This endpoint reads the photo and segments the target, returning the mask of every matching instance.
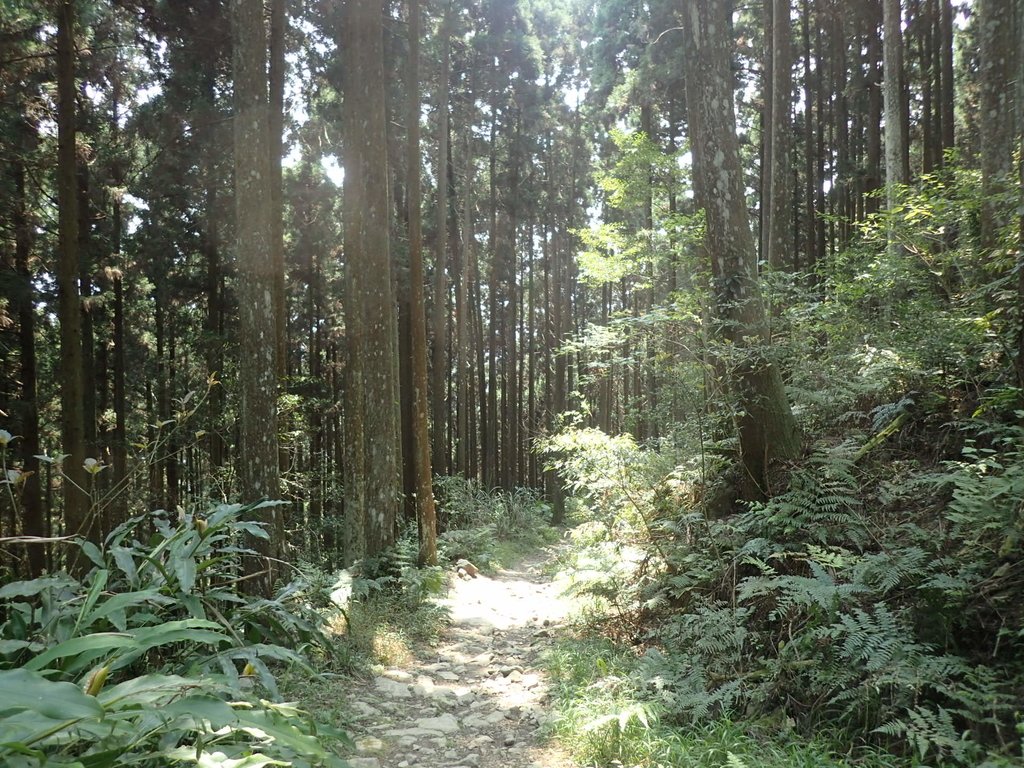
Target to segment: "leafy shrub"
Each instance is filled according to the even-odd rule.
[[[441,501],[440,514],[443,529],[439,537],[442,558],[453,560],[467,558],[482,568],[492,564],[498,555],[498,542],[503,541],[535,543],[542,540],[550,519],[551,509],[535,489],[517,488],[512,491],[498,489],[488,490],[476,481],[454,476],[436,478],[438,497]]]
[[[273,599],[253,599],[237,592],[242,557],[251,553],[240,545],[243,535],[266,536],[259,525],[243,519],[259,506],[221,505],[203,519],[187,517],[175,525],[159,516],[129,520],[110,534],[103,549],[83,541],[82,552],[95,566],[82,582],[60,574],[0,587],[3,622],[0,626],[0,717],[0,755],[5,765],[163,765],[170,761],[209,762],[219,754],[257,766],[279,759],[290,765],[335,764],[315,737],[316,727],[291,707],[252,698],[254,684],[277,696],[272,664],[307,666],[302,652],[312,647],[330,649],[318,615],[304,604],[300,582],[285,585]],[[141,542],[149,525],[154,531]]]
[[[653,705],[661,722],[701,725],[736,716],[758,717],[781,711],[794,727],[808,731],[839,727],[869,743],[903,743],[920,757],[973,766],[986,758],[983,744],[1012,732],[1019,674],[1015,661],[1022,649],[1021,610],[1011,594],[1022,587],[1020,510],[1024,505],[1024,435],[1016,427],[984,436],[985,448],[969,443],[963,459],[928,475],[899,464],[861,467],[866,452],[853,440],[820,448],[791,470],[783,492],[736,515],[720,519],[701,513],[698,474],[693,468],[667,474],[655,489],[639,487],[642,469],[620,474],[610,493],[602,489],[603,515],[580,528],[574,558],[576,590],[602,599],[616,636],[646,649],[631,674],[635,700]],[[580,487],[592,487],[587,474],[608,466],[659,466],[663,458],[639,448],[623,451],[622,440],[586,439],[587,452],[607,450],[607,455],[565,460],[560,467]],[[913,521],[896,511],[909,502],[929,511]],[[936,516],[930,510],[948,498],[943,514]],[[878,482],[884,468],[893,473],[889,483]],[[639,550],[623,559],[629,541]],[[901,522],[884,524],[889,513]]]

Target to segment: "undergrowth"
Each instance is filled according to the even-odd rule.
[[[591,600],[581,636],[552,655],[561,718],[558,730],[588,765],[836,765],[1021,766],[1024,690],[1024,402],[1011,347],[1021,323],[1005,261],[986,260],[967,237],[953,244],[939,232],[942,193],[924,186],[905,191],[901,211],[920,210],[925,224],[871,219],[854,246],[836,255],[813,283],[802,276],[770,275],[771,290],[787,299],[773,322],[777,354],[789,373],[788,388],[808,446],[802,458],[773,469],[764,501],[735,503],[721,493],[736,453],[726,409],[717,424],[699,419],[665,439],[645,443],[577,425],[549,438],[543,449],[590,514],[573,533],[574,550],[566,561],[575,593]],[[881,247],[893,231],[905,247],[898,254]]]
[[[260,526],[246,519],[260,506],[220,505],[203,518],[188,516],[177,522],[157,514],[131,519],[113,531],[101,547],[87,541],[76,544],[93,567],[81,580],[62,574],[4,584],[0,595],[0,763],[15,768],[42,766],[154,766],[242,761],[237,765],[341,765],[332,747],[348,742],[344,734],[282,699],[276,682],[285,670],[313,675],[310,659],[328,659],[333,652],[319,612],[310,607],[311,587],[301,579],[286,584],[271,598],[252,597],[238,592],[244,558],[255,555],[244,547],[245,536],[267,536]]]

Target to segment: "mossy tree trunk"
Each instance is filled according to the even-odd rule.
[[[722,362],[737,411],[736,422],[745,477],[740,491],[750,499],[768,494],[767,469],[773,460],[795,457],[800,449],[800,440],[779,369],[771,357],[767,339],[767,321],[757,273],[757,254],[748,217],[733,102],[734,80],[731,67],[731,4],[726,0],[697,0],[688,7],[684,20],[687,42],[687,102],[689,106],[692,152],[699,179],[700,203],[706,212],[706,245],[711,261],[718,340],[723,348]]]

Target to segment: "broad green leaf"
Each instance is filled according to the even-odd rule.
[[[135,641],[131,650],[120,656],[112,666],[112,669],[120,669],[130,664],[150,649],[175,643],[189,642],[204,645],[216,645],[230,641],[229,636],[218,630],[219,625],[209,621],[200,619],[185,619],[137,629],[133,632]]]
[[[54,682],[33,671],[26,669],[0,671],[0,712],[8,712],[20,710],[29,710],[45,717],[57,720],[70,720],[103,716],[103,707],[95,698],[87,695],[75,684],[64,682]]]
[[[27,640],[5,639],[0,641],[0,655],[12,654],[22,650],[29,649],[39,645]]]
[[[124,706],[141,706],[145,707],[158,706],[167,700],[180,698],[183,694],[198,689],[214,689],[218,688],[210,678],[197,679],[173,675],[164,675],[152,674],[130,679],[101,691],[97,698],[108,709]]]
[[[162,708],[163,713],[171,717],[186,717],[192,719],[201,724],[205,722],[209,722],[210,730],[215,731],[225,726],[236,727],[239,721],[237,711],[228,703],[224,700],[205,695],[199,694],[171,701]]]
[[[48,576],[26,581],[18,581],[7,584],[0,588],[0,600],[9,600],[16,597],[29,597],[37,595],[46,590],[64,588],[74,588],[79,586],[78,582],[73,579],[62,576]]]
[[[325,758],[329,755],[324,748],[314,736],[302,732],[297,727],[283,722],[279,722],[267,710],[259,710],[247,711],[241,710],[237,712],[240,721],[251,734],[254,728],[257,732],[252,735],[264,734],[280,744],[284,745],[307,757]]]
[[[136,641],[129,635],[124,633],[94,633],[87,635],[72,638],[49,649],[26,663],[25,668],[31,670],[39,670],[44,669],[56,660],[82,654],[88,652],[99,652],[104,653],[121,648],[132,647],[136,645]]]
[[[136,564],[131,550],[123,546],[113,546],[108,551],[113,557],[115,562],[125,575],[126,579],[131,586],[138,586],[138,577]]]
[[[99,568],[103,568],[105,564],[102,553],[98,546],[93,542],[86,540],[81,540],[79,545],[83,553],[89,558],[91,562]]]
[[[87,616],[95,605],[107,584],[109,577],[109,571],[101,568],[93,574],[92,583],[87,594],[86,599],[79,612],[72,634],[77,635]],[[87,622],[84,626],[90,626]]]
[[[195,585],[196,577],[196,563],[194,558],[190,556],[180,556],[174,560],[173,568],[179,583],[179,588],[186,593],[191,593]]]
[[[99,604],[88,618],[87,625],[92,626],[99,620],[119,613],[123,614],[124,610],[149,603],[153,603],[161,605],[166,605],[173,602],[171,598],[161,595],[158,589],[153,588],[145,590],[115,594]]]

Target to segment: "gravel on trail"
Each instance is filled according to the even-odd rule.
[[[451,623],[435,646],[413,650],[419,657],[406,667],[386,669],[366,685],[355,686],[347,692],[349,706],[358,718],[352,736],[356,746],[355,755],[345,758],[352,768],[571,768],[574,764],[556,745],[543,738],[543,726],[550,717],[548,686],[538,658],[553,641],[570,608],[570,600],[561,596],[561,589],[541,572],[546,557],[541,553],[526,560],[512,569],[473,578],[455,578],[444,604],[450,609]]]

